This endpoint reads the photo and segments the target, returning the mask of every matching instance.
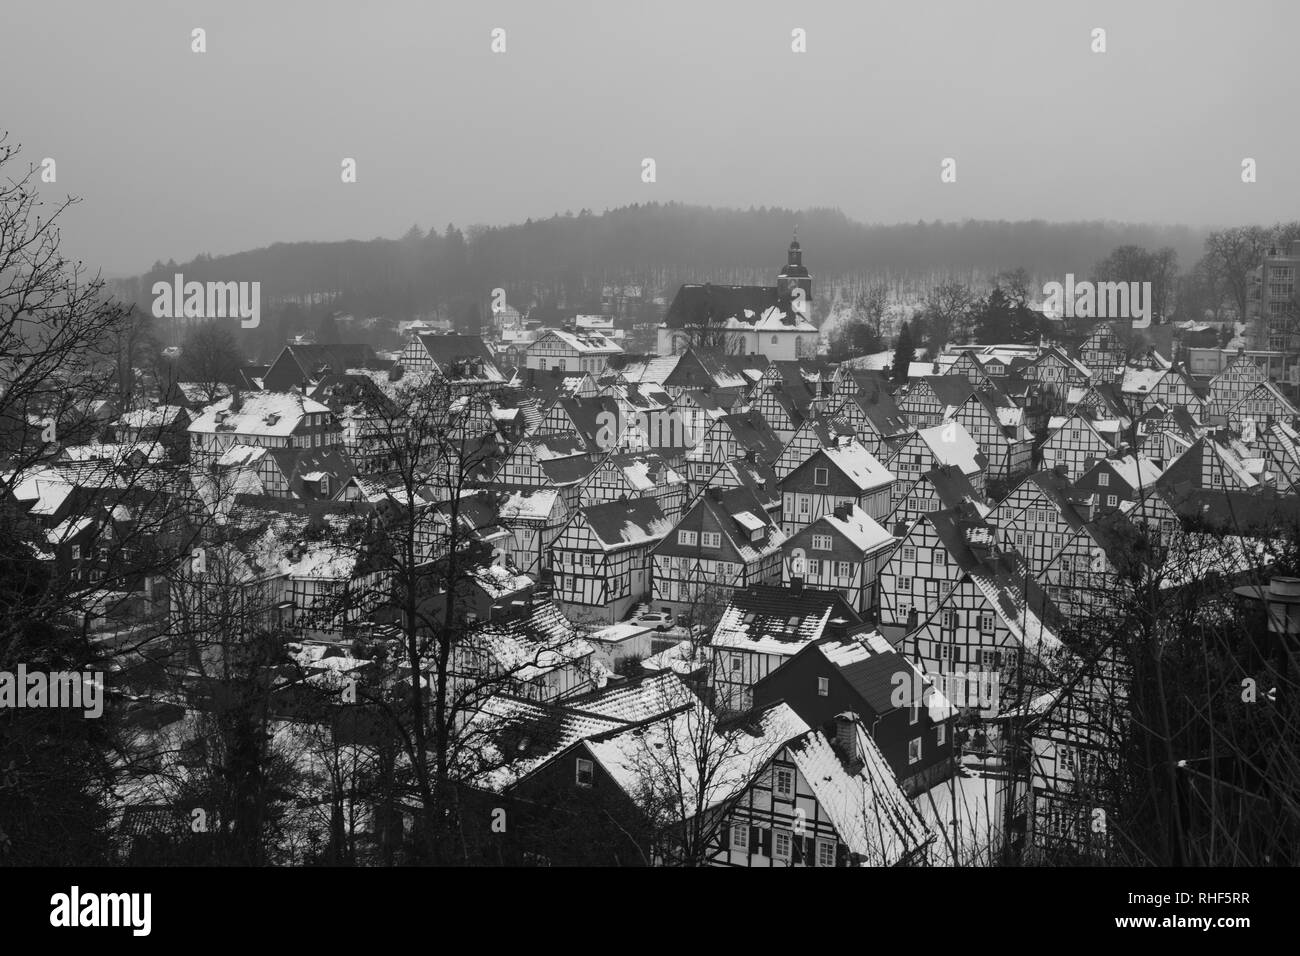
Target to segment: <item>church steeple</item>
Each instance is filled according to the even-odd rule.
[[[812,302],[812,278],[802,259],[802,249],[798,240],[796,224],[793,238],[789,245],[786,264],[778,276],[777,287],[779,298],[784,301],[792,297],[792,290],[797,286],[803,288],[806,300]]]

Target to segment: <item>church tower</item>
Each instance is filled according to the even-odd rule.
[[[792,298],[794,287],[803,288],[805,300],[811,309],[812,297],[812,278],[807,268],[803,265],[801,247],[797,237],[797,226],[789,247],[786,264],[778,276],[777,283],[778,301],[784,305]]]

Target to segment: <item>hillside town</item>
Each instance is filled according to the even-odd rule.
[[[39,532],[35,560],[70,600],[48,614],[93,647],[123,743],[104,805],[121,862],[205,862],[219,833],[256,831],[258,863],[446,861],[471,865],[954,866],[1114,861],[1136,819],[1129,755],[1152,744],[1150,674],[1129,641],[1162,644],[1295,601],[1286,527],[1300,512],[1300,426],[1289,341],[1266,325],[1231,347],[1188,345],[1198,329],[1158,323],[1138,340],[1127,321],[1055,323],[1047,315],[1036,341],[950,342],[928,354],[909,349],[832,359],[808,308],[820,295],[797,237],[771,286],[682,284],[652,329],[620,322],[641,288],[610,287],[607,312],[544,326],[502,302],[478,335],[411,322],[401,349],[290,340],[273,360],[224,377],[140,386],[128,404],[78,394],[71,379],[33,395],[1,484],[7,522]],[[1190,769],[1217,757],[1166,733],[1165,752],[1145,766],[1172,775],[1193,819],[1206,800],[1246,800],[1239,775],[1226,797]],[[1278,649],[1267,641],[1224,649],[1268,706]],[[1258,288],[1289,302],[1300,244],[1267,260]],[[9,364],[7,392],[32,370]]]

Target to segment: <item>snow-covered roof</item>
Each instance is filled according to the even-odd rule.
[[[58,545],[71,538],[76,537],[94,524],[94,518],[87,516],[81,517],[70,517],[46,532],[46,538],[50,544]]]
[[[181,406],[173,405],[161,405],[153,408],[139,409],[126,412],[118,418],[114,425],[121,427],[141,429],[163,427],[178,420],[184,410]]]
[[[190,433],[214,434],[218,432],[288,438],[301,423],[304,416],[310,414],[331,414],[328,406],[295,392],[258,392],[243,394],[241,406],[236,410],[230,410],[232,399],[228,398],[207,406],[189,426]]]
[[[859,440],[847,440],[822,449],[823,454],[833,463],[862,490],[878,488],[894,482],[894,475]]]
[[[865,511],[854,504],[843,519],[833,512],[823,516],[818,520],[829,525],[841,534],[856,548],[864,552],[873,550],[894,540],[893,536]]]
[[[964,426],[958,421],[950,420],[942,424],[925,429],[918,430],[918,434],[930,449],[933,456],[938,464],[958,466],[965,475],[977,474],[985,468],[986,461],[977,443]]]
[[[790,751],[796,766],[829,819],[839,837],[865,866],[892,866],[909,859],[932,840],[933,836],[899,786],[895,773],[875,742],[859,721],[855,721],[856,748],[863,765],[852,775],[821,730],[812,731],[791,744]]]
[[[1148,489],[1152,488],[1162,472],[1156,462],[1149,458],[1130,455],[1120,458],[1105,459],[1097,465],[1108,464],[1114,472],[1131,487]]]
[[[1154,369],[1142,369],[1130,367],[1125,369],[1121,389],[1124,394],[1141,395],[1148,394],[1163,378],[1168,370],[1164,368]]]
[[[716,719],[701,702],[690,706],[669,718],[654,721],[587,740],[587,747],[604,769],[627,794],[639,795],[652,792],[694,812],[711,810],[740,796],[786,744],[809,731],[809,727],[784,701],[762,711],[752,729],[735,729],[725,733],[717,730]],[[700,760],[691,756],[708,736],[714,739],[707,746],[712,759]]]
[[[553,489],[538,489],[529,491],[518,491],[511,494],[500,506],[499,516],[502,521],[544,521],[550,516],[561,493]]]
[[[581,354],[590,354],[601,355],[622,353],[622,349],[616,342],[602,334],[591,330],[571,331],[563,329],[549,329],[539,334],[537,341],[528,347],[530,351],[549,337],[557,338],[569,347]]]

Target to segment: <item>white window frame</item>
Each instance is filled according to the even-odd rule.
[[[731,828],[731,843],[733,849],[744,850],[749,850],[749,828],[748,824],[742,823],[734,823]]]
[[[817,677],[817,694],[821,697],[829,697],[829,679],[825,677]]]
[[[792,856],[793,835],[791,831],[775,828],[773,832],[773,859],[790,860]]]
[[[936,746],[943,746],[946,742],[946,724],[941,721],[936,726]]]
[[[706,532],[701,533],[701,545],[706,548],[721,548],[721,536],[720,532]]]
[[[592,787],[594,782],[594,761],[581,757],[576,759],[575,768],[575,780],[578,786],[588,788]],[[586,781],[583,780],[584,770],[587,777]]]
[[[684,530],[679,530],[678,535],[678,544],[684,546],[696,546],[698,539],[697,532]]]
[[[825,866],[834,867],[836,863],[836,846],[833,841],[817,839],[816,844],[816,849],[817,855],[816,860],[818,866]]]
[[[775,796],[785,799],[793,798],[795,791],[795,785],[794,770],[787,768],[775,768],[773,790]]]
[[[814,467],[814,487],[827,487],[829,484],[829,469],[826,467]]]
[[[909,765],[920,762],[923,756],[923,740],[920,736],[909,741],[908,748],[908,761]]]

